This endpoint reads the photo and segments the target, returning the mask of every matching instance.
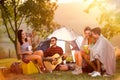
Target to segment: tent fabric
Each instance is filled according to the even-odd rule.
[[[84,40],[83,36],[78,36],[76,40],[75,41],[78,46],[79,50],[82,44],[83,38]]]
[[[58,40],[57,43],[57,45],[63,49],[63,53],[65,53],[65,41],[62,41]]]
[[[65,27],[63,27],[61,28],[56,30],[46,38],[48,39],[42,42],[40,42],[39,47],[38,45],[37,50],[41,50],[45,51],[50,45],[50,41],[49,41],[51,37],[55,37],[59,40],[57,40],[57,45],[61,47],[62,48],[64,53],[69,53],[67,54],[73,55],[70,53],[73,53],[72,49],[79,50],[79,46],[80,46],[83,39],[83,37],[78,35],[73,31],[70,30]]]
[[[57,39],[67,41],[72,41],[76,39],[77,37],[77,35],[72,31],[64,27],[61,28],[56,30],[52,33],[52,34],[48,36],[48,38],[55,37],[57,37]]]
[[[78,35],[75,32],[65,27],[62,27],[62,28],[56,30],[51,34],[48,37],[50,39],[51,37],[57,37],[58,40],[57,43],[58,46],[61,46],[65,53],[66,51],[65,49],[67,49],[65,48],[65,44],[66,42],[69,42],[71,44],[69,45],[71,47],[71,51],[73,48],[74,50],[80,50],[79,48],[80,48],[83,39],[83,37]],[[65,43],[64,42],[65,42]],[[72,46],[72,47],[71,46]],[[67,51],[68,51],[68,50]]]
[[[83,38],[83,36],[77,34],[73,31],[68,29],[69,28],[63,27],[61,28],[56,30],[51,34],[47,37],[49,38],[53,37],[57,37],[58,40],[57,43],[58,46],[62,47],[62,48],[64,52],[65,53],[69,53],[67,54],[72,55],[73,59],[73,62],[75,62],[74,53],[76,50],[80,50],[80,48]],[[69,42],[69,46],[68,44]]]

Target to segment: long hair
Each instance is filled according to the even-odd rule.
[[[88,39],[88,44],[91,44],[93,40],[92,38],[92,34],[88,35],[90,36]],[[84,32],[87,31],[91,31],[92,30],[88,25],[86,28],[85,26]]]
[[[88,25],[86,28],[85,26],[84,32],[88,30],[91,31],[91,29]]]
[[[23,30],[21,29],[19,30],[18,31],[18,40],[20,43],[21,46],[23,43],[22,38],[22,34]],[[25,42],[27,42],[27,38],[25,38]]]
[[[21,29],[19,30],[18,31],[18,40],[20,43],[21,46],[23,44],[22,39],[22,34],[23,30]]]

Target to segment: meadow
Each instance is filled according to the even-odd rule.
[[[15,75],[17,74],[10,74],[6,76],[6,80],[120,80],[120,59],[119,59],[115,62],[117,62],[116,67],[116,71],[114,75],[115,76],[107,77],[102,77],[104,76],[96,77],[94,78],[90,76],[86,73],[85,73],[78,75],[74,75],[70,72],[72,71],[53,71],[53,73],[47,73],[39,74],[41,73],[33,74],[26,75],[20,74]]]

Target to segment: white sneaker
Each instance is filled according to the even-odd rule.
[[[95,72],[90,76],[94,77],[101,76],[100,72],[96,72],[98,71]]]
[[[72,74],[77,75],[81,74],[82,72],[82,68],[81,67],[77,67],[73,72],[72,70]]]
[[[73,73],[71,74],[78,75],[82,73],[82,67],[77,65],[75,65],[75,70],[71,72]]]
[[[95,73],[97,71],[93,71],[93,72],[87,74],[90,75],[91,75]]]
[[[82,70],[76,70],[78,71],[75,70],[71,72],[73,73],[71,74],[77,75],[82,74]]]

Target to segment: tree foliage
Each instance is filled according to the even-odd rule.
[[[101,12],[100,17],[97,17],[96,19],[100,25],[101,24],[103,26],[102,29],[102,33],[105,37],[109,39],[113,37],[115,35],[119,34],[120,32],[120,21],[119,23],[120,19],[120,14],[119,16],[120,12],[120,10],[119,12],[117,8],[113,9],[111,9],[109,8],[108,10],[108,5],[110,5],[107,0],[103,0],[99,1],[100,0],[94,0],[93,2],[89,4],[89,5],[84,11],[89,14],[90,10],[95,7],[97,7]]]
[[[4,27],[5,28],[9,38],[13,43],[15,47],[17,57],[19,60],[20,56],[17,53],[17,33],[19,29],[20,28],[23,21],[25,20],[27,23],[27,24],[31,26],[31,28],[35,30],[40,32],[40,35],[42,35],[42,37],[46,37],[49,33],[53,31],[54,26],[58,26],[59,25],[53,22],[54,12],[55,11],[57,7],[56,3],[52,2],[51,4],[50,0],[27,0],[27,1],[23,3],[21,1],[23,0],[0,0],[0,13]]]
[[[46,38],[54,29],[55,27],[56,29],[56,25],[58,28],[58,24],[54,22],[53,23],[54,13],[57,8],[57,4],[54,2],[49,1],[51,0],[29,0],[27,1],[23,4],[21,6],[19,10],[21,11],[21,14],[25,15],[25,19],[27,23],[33,30],[38,31],[41,37]]]
[[[17,53],[17,32],[20,27],[21,24],[24,16],[20,15],[18,9],[20,4],[20,0],[1,0],[0,3],[0,12],[2,13],[0,13],[2,20],[2,22],[5,28],[9,38],[11,41],[11,43],[12,41],[15,47],[17,58],[21,58],[20,57]]]

